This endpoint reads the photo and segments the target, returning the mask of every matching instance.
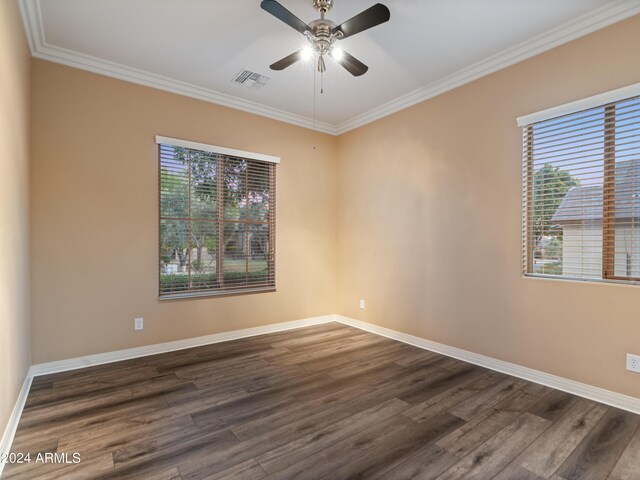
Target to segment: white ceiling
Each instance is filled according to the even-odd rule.
[[[318,129],[333,133],[339,133],[607,25],[640,12],[640,0],[380,0],[391,9],[391,21],[345,40],[340,45],[371,68],[363,77],[355,78],[330,59],[324,77],[324,95],[316,94],[314,117],[314,80],[317,93],[320,80],[311,63],[300,62],[281,72],[271,71],[268,65],[302,47],[305,37],[261,9],[259,0],[20,0],[34,56],[170,90],[306,126],[312,126],[315,117]],[[337,0],[327,18],[340,23],[372,5],[377,0]],[[234,75],[245,68],[271,77],[267,87],[250,89],[231,82]],[[279,0],[282,4],[307,23],[318,17],[309,0]]]

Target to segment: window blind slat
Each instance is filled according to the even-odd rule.
[[[276,163],[268,161],[189,148],[178,142],[174,144],[159,144],[160,183],[159,187],[160,207],[160,275],[159,292],[161,297],[199,296],[209,294],[226,294],[247,291],[273,289],[275,285],[275,175]]]
[[[523,273],[573,279],[625,281],[640,284],[640,97],[634,97],[526,125],[523,129]]]

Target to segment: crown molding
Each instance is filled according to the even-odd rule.
[[[442,79],[420,88],[357,116],[335,126],[339,135],[380,119],[483,77],[581,37],[640,13],[640,0],[619,0],[614,2],[572,20],[555,28],[464,68]]]
[[[619,0],[576,18],[560,26],[462,69],[440,80],[415,90],[336,125],[319,121],[206,88],[74,51],[48,44],[45,39],[39,0],[18,0],[27,37],[33,57],[185,96],[243,111],[328,134],[337,136],[407,108],[485,76],[640,13],[640,0]]]
[[[189,97],[280,121],[305,128],[332,135],[338,135],[335,126],[306,117],[294,114],[278,109],[195,85],[108,61],[82,54],[58,47],[46,46],[32,54],[36,58],[42,59],[137,84]]]
[[[60,47],[48,44],[45,37],[39,0],[18,0],[29,45],[33,57],[53,62],[157,89],[201,100],[265,117],[313,130],[332,135],[338,135],[335,126],[325,122],[321,122],[308,117],[295,114],[206,88],[139,69]]]

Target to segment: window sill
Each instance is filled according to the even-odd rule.
[[[597,284],[618,285],[634,287],[640,285],[640,281],[619,280],[613,279],[597,279],[589,278],[571,277],[556,275],[539,274],[529,273],[525,273],[521,275],[526,278],[550,280],[575,282],[580,283],[592,283]]]
[[[165,294],[159,295],[158,299],[161,301],[209,297],[234,296],[240,295],[261,293],[276,292],[276,286],[268,286],[266,287],[249,288],[220,290],[209,290],[186,292]]]

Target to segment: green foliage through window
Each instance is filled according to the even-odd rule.
[[[275,164],[271,163],[162,144],[160,148],[160,296],[193,291],[225,292],[223,291],[274,287],[275,280]]]

